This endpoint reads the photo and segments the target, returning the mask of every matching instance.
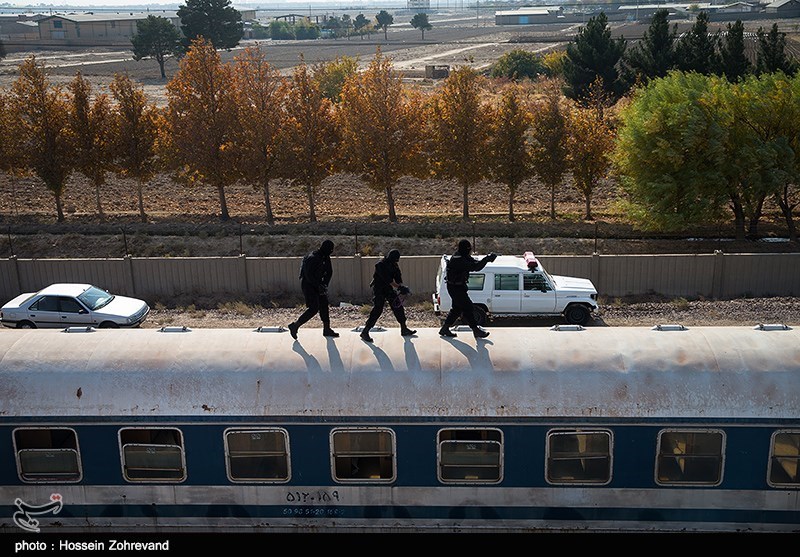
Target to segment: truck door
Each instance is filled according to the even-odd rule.
[[[502,314],[519,313],[521,305],[521,273],[495,273],[494,278],[494,288],[492,293],[490,311],[495,314]]]
[[[536,272],[532,273],[523,273],[522,312],[535,314],[544,313],[555,313],[556,309],[556,294],[553,287],[542,273]]]

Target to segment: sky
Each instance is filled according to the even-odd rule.
[[[83,9],[100,8],[111,8],[142,9],[147,8],[173,10],[186,2],[180,1],[170,3],[159,1],[150,2],[142,1],[133,3],[129,0],[103,0],[99,2],[95,0],[68,0],[63,3],[57,2],[6,1],[0,3],[0,8],[4,11],[11,9],[23,11],[23,7],[30,7],[39,12],[50,8],[61,10],[68,7]],[[405,0],[392,1],[388,0],[323,0],[295,1],[267,0],[263,2],[231,2],[234,7],[254,9],[281,6],[297,5],[306,8],[319,6],[352,7],[361,7],[382,5],[405,6]]]

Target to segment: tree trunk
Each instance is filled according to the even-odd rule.
[[[104,221],[105,219],[104,213],[102,208],[100,192],[100,188],[103,183],[104,182],[95,180],[94,184],[95,186],[96,206],[98,215],[101,221]]]
[[[775,199],[779,206],[783,215],[787,225],[789,241],[792,242],[797,242],[798,238],[797,235],[796,226],[793,220],[793,215],[792,208],[788,202],[788,186],[784,186],[784,195],[775,194]]]
[[[397,222],[397,217],[395,207],[395,202],[393,197],[393,193],[391,184],[386,186],[387,205],[389,216],[389,221],[393,223]]]
[[[166,78],[165,69],[165,61],[163,57],[159,58],[158,57],[158,62],[160,69],[161,78],[164,79]]]
[[[139,211],[140,217],[142,222],[146,223],[148,219],[144,209],[143,198],[143,189],[144,181],[140,179],[137,182],[137,191]]]
[[[591,196],[590,194],[586,194],[584,195],[585,199],[585,220],[589,221],[594,219],[593,218],[591,210]]]
[[[750,220],[748,229],[748,233],[751,238],[756,238],[758,234],[758,225],[761,217],[763,213],[763,207],[765,196],[761,195],[758,201],[754,210],[754,214]]]
[[[550,218],[554,220],[556,219],[555,202],[556,188],[556,184],[552,184],[550,190],[551,195],[550,200]]]
[[[462,215],[462,220],[466,222],[470,221],[469,214],[468,189],[468,184],[464,183],[463,186],[463,200],[462,204],[463,208]]]
[[[266,216],[267,222],[270,226],[274,225],[274,218],[272,209],[271,204],[269,186],[270,178],[263,178],[263,188],[265,207]]]
[[[746,240],[745,221],[745,214],[741,202],[735,198],[732,201],[732,208],[735,219],[735,236],[736,240]]]
[[[309,185],[306,188],[307,197],[309,205],[309,219],[312,223],[317,221],[315,210],[314,197],[314,190],[313,186]]]
[[[62,206],[61,197],[60,195],[54,195],[56,204],[57,214],[57,222],[64,222],[65,219]]]
[[[513,210],[514,205],[515,187],[509,187],[509,202],[508,206],[509,218],[510,223],[515,221],[514,208]]]
[[[222,221],[226,221],[230,219],[228,211],[226,199],[223,185],[219,185],[217,186],[221,211],[220,218]]]

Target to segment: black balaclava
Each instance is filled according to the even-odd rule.
[[[321,253],[325,255],[330,255],[333,253],[334,249],[334,243],[330,240],[326,240],[322,242],[320,249]]]
[[[399,250],[395,249],[391,249],[388,253],[386,257],[387,261],[391,263],[396,263],[398,262],[400,258],[400,254]]]
[[[465,256],[470,254],[471,250],[471,244],[467,239],[462,239],[458,244],[458,248],[457,250],[459,254]]]

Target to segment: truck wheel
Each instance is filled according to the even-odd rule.
[[[487,321],[487,313],[485,309],[481,306],[473,305],[473,315],[475,319],[476,324],[480,326],[484,326]],[[466,321],[463,316],[459,319],[462,324],[467,325]]]
[[[590,312],[585,306],[574,304],[566,308],[564,314],[566,321],[570,324],[585,325],[588,321],[590,316]]]

